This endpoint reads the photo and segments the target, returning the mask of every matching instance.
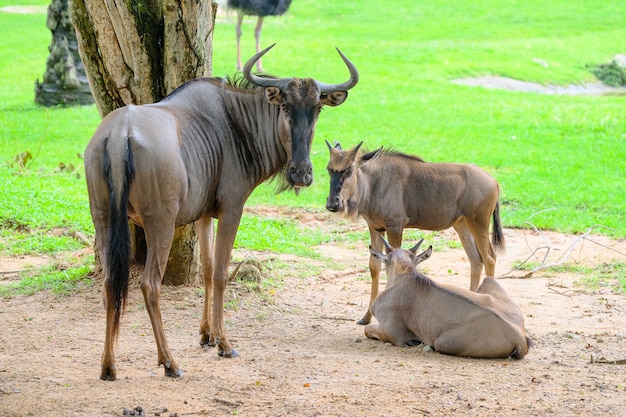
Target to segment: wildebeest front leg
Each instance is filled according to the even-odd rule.
[[[381,268],[381,262],[378,258],[371,254],[370,253],[369,266],[371,278],[371,284],[370,299],[367,312],[365,314],[356,324],[365,325],[371,322],[372,314],[370,309],[378,295],[379,285],[379,280]],[[371,226],[369,226],[370,238],[370,243],[371,247],[379,252],[383,252],[383,240],[382,242],[383,233],[379,232]],[[392,247],[400,247],[402,239],[402,227],[394,227],[387,230],[389,242]]]
[[[144,223],[146,232],[147,248],[146,262],[141,282],[141,288],[146,306],[151,322],[157,346],[158,356],[158,364],[165,367],[165,376],[172,377],[181,377],[183,373],[174,359],[167,342],[163,326],[160,308],[160,291],[162,279],[165,271],[174,233],[174,224],[168,225],[163,225],[163,219],[160,218],[156,221],[149,222],[144,219]]]
[[[378,294],[379,277],[381,269],[381,261],[370,253],[369,263],[369,267],[371,279],[371,283],[370,298],[367,311],[361,319],[357,321],[357,324],[366,325],[371,322],[372,314],[370,309]],[[370,246],[381,253],[383,250],[382,234],[370,226],[369,228],[370,234]]]
[[[198,236],[202,269],[202,274],[204,285],[204,300],[203,315],[200,324],[200,345],[210,347],[215,346],[215,342],[211,335],[211,309],[213,297],[213,267],[214,245],[214,223],[213,218],[207,217],[196,221],[195,225]]]
[[[238,352],[234,349],[229,341],[223,328],[223,316],[224,296],[228,278],[228,269],[229,261],[237,231],[240,221],[243,207],[236,209],[224,209],[219,218],[214,257],[213,284],[213,298],[211,332],[211,337],[218,346],[218,355],[225,357],[235,357],[239,356]]]
[[[379,333],[379,325],[374,323],[370,323],[366,325],[364,329],[364,333],[367,338],[374,339],[382,340],[384,341]]]
[[[381,323],[379,324],[371,323],[366,325],[364,331],[366,338],[375,339],[390,343],[395,346],[404,346],[407,342],[415,340],[411,335],[409,335],[405,327],[398,323],[392,323],[390,326],[389,323]]]

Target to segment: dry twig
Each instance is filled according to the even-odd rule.
[[[544,239],[546,245],[535,248],[529,256],[521,263],[516,267],[509,271],[497,277],[499,279],[511,278],[518,279],[530,278],[536,272],[550,268],[557,267],[561,265],[567,261],[576,246],[581,242],[588,241],[601,246],[612,251],[616,252],[621,255],[626,257],[626,254],[588,238],[588,237],[594,229],[601,227],[609,229],[609,227],[601,225],[595,225],[587,229],[586,232],[576,237],[572,243],[565,252],[555,263],[547,263],[548,256],[552,247],[548,240],[538,228],[530,222],[526,221],[525,224],[529,226]],[[547,250],[540,264],[521,276],[515,276],[509,275],[515,271],[521,271],[521,267],[530,261],[534,257],[536,253],[543,249]],[[531,249],[525,234],[524,235],[529,249]]]
[[[597,363],[600,364],[624,365],[626,365],[626,357],[625,359],[613,360],[607,360],[603,358],[599,359],[595,359],[592,354],[590,357],[590,363],[593,364]]]

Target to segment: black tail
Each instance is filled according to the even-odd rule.
[[[122,169],[112,170],[110,156],[107,148],[108,140],[106,140],[103,161],[103,173],[109,189],[109,213],[110,219],[107,240],[107,265],[109,269],[105,283],[105,288],[107,300],[106,309],[114,313],[113,332],[113,338],[117,336],[121,316],[126,304],[128,289],[131,251],[130,230],[127,215],[127,209],[130,187],[135,175],[134,161],[129,141],[127,141],[122,164]]]
[[[493,214],[493,220],[492,243],[497,251],[503,251],[506,243],[501,224],[500,215],[500,205],[497,201]]]

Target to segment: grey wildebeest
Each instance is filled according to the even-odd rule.
[[[458,356],[481,358],[522,358],[527,354],[531,341],[526,335],[522,312],[498,282],[493,277],[486,277],[475,292],[449,285],[434,282],[416,270],[416,265],[431,255],[432,247],[422,254],[417,255],[418,244],[409,250],[393,248],[381,237],[386,249],[386,255],[370,247],[371,254],[385,263],[388,279],[387,285],[371,306],[371,310],[379,324],[370,323],[365,328],[365,335],[369,338],[379,339],[397,346],[412,345],[423,343],[431,346],[437,352]]]
[[[378,251],[382,250],[381,238],[386,231],[390,244],[394,247],[401,247],[403,228],[415,228],[436,231],[454,227],[469,258],[471,270],[470,290],[477,291],[483,266],[487,276],[494,276],[496,256],[495,248],[504,248],[504,238],[499,217],[499,185],[496,180],[480,168],[469,164],[429,163],[418,157],[388,150],[379,149],[365,154],[359,152],[362,142],[352,149],[345,152],[338,143],[334,148],[326,141],[331,154],[327,168],[330,175],[330,192],[325,206],[329,211],[341,213],[352,219],[362,215],[369,227],[371,246]],[[372,255],[369,260],[371,283],[370,307],[378,293],[378,284],[381,265],[379,259]],[[358,324],[368,324],[372,318],[369,308]],[[493,216],[492,243],[489,238],[490,220]]]
[[[113,111],[102,120],[85,152],[85,167],[91,213],[96,233],[96,241],[104,271],[104,298],[106,313],[106,334],[102,359],[101,380],[116,379],[114,345],[127,296],[130,252],[129,219],[145,229],[147,247],[146,264],[141,280],[141,288],[156,340],[159,365],[164,364],[165,376],[180,377],[182,372],[172,355],[164,333],[159,304],[160,287],[170,250],[175,227],[195,222],[199,239],[205,294],[203,313],[200,325],[200,344],[207,346],[218,346],[218,354],[225,357],[239,356],[228,340],[223,327],[224,292],[228,276],[228,263],[245,202],[251,193],[260,183],[284,174],[285,188],[309,186],[313,180],[310,150],[318,115],[322,107],[341,105],[358,81],[358,72],[355,66],[338,50],[350,73],[349,81],[339,84],[328,84],[308,78],[266,78],[252,74],[251,68],[273,45],[251,57],[244,67],[243,75],[254,88],[241,88],[216,78],[195,79],[184,84],[158,103],[138,106],[130,105]],[[218,219],[217,233],[214,241],[214,218]]]

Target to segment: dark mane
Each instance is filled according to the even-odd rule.
[[[395,157],[399,158],[408,159],[421,162],[425,162],[425,160],[419,156],[416,155],[412,155],[396,151],[392,148],[384,148],[381,155],[386,156]]]
[[[239,72],[232,76],[228,75],[223,78],[216,78],[213,80],[219,80],[219,85],[223,87],[229,87],[233,89],[251,91],[262,89],[263,88],[251,83],[243,76],[243,73]],[[284,192],[284,191],[295,190],[296,194],[298,193],[299,189],[290,185],[286,179],[286,174],[287,166],[285,165],[282,169],[275,172],[266,182],[275,183],[275,193],[278,194]],[[262,74],[255,74],[262,78],[278,78],[268,74]]]
[[[226,85],[240,89],[246,89],[244,90],[252,89],[261,88],[251,83],[243,76],[243,73],[239,72],[232,75],[227,75],[223,78],[219,79],[221,83],[225,83]],[[267,74],[262,74],[255,74],[262,78],[276,79],[277,77]]]
[[[397,151],[390,147],[382,148],[381,156],[388,156],[394,158],[394,157],[412,160],[422,162],[426,162],[424,159],[416,155],[412,155]],[[364,155],[372,151],[369,149],[361,149],[360,154]]]
[[[249,138],[243,134],[239,134],[239,138],[246,138],[246,140],[240,140],[235,148],[238,150],[238,158],[243,169],[249,177],[256,178],[260,181],[266,181],[275,183],[275,190],[276,194],[292,189],[297,189],[289,184],[286,178],[287,165],[280,167],[275,166],[267,159],[267,154],[256,138]],[[236,73],[235,75],[222,78],[214,77],[201,77],[190,80],[183,84],[167,96],[163,101],[168,101],[181,94],[187,89],[198,83],[208,83],[224,90],[225,93],[230,92],[238,93],[243,100],[237,99],[227,94],[232,99],[227,101],[226,107],[237,113],[241,113],[252,102],[244,97],[259,94],[263,88],[255,85],[246,80],[242,73]],[[275,116],[269,118],[278,118],[279,107],[267,105]],[[229,120],[229,124],[233,129],[240,125],[234,120]],[[264,177],[268,172],[273,173],[268,177]],[[230,117],[238,118],[227,112]],[[265,104],[265,98],[261,101]]]
[[[244,77],[242,73],[236,73],[233,75],[227,75],[223,78],[217,77],[200,77],[189,80],[178,87],[164,98],[162,100],[167,100],[178,94],[192,84],[199,82],[208,82],[216,86],[223,88],[227,88],[231,90],[246,91],[252,91],[259,90],[263,87],[259,87],[251,83]],[[268,74],[256,74],[260,77],[265,78],[278,78]]]

